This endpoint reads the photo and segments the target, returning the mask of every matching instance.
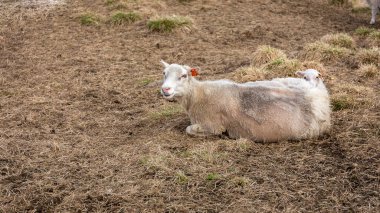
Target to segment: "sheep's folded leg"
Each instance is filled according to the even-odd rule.
[[[212,133],[205,131],[203,127],[201,125],[197,124],[195,124],[188,126],[186,129],[186,133],[192,136],[203,137],[214,135]]]

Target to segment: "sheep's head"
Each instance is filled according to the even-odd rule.
[[[195,69],[191,69],[189,66],[174,64],[169,64],[161,60],[161,62],[164,66],[163,77],[164,75],[164,80],[163,84],[161,88],[161,93],[165,99],[171,100],[177,97],[181,97],[181,96],[185,95],[189,88],[189,83],[191,78],[195,75],[194,70]]]
[[[323,80],[320,73],[317,70],[313,69],[308,69],[304,71],[297,71],[296,74],[297,75],[303,78],[308,81],[314,86],[318,86],[319,83]]]

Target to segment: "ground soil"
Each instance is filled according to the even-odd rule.
[[[334,112],[332,132],[319,138],[300,141],[284,141],[270,144],[233,140],[221,137],[203,139],[186,136],[184,130],[190,122],[185,113],[159,114],[161,109],[178,105],[163,100],[158,91],[162,73],[161,58],[169,62],[201,67],[201,79],[217,79],[224,78],[239,67],[250,64],[253,52],[259,44],[268,44],[284,50],[290,56],[297,56],[304,45],[328,33],[343,32],[351,33],[360,26],[368,25],[370,13],[352,13],[350,8],[330,5],[325,0],[225,0],[195,0],[182,3],[176,0],[144,1],[127,1],[128,9],[142,13],[143,19],[130,25],[113,26],[106,19],[115,11],[102,0],[69,0],[54,6],[28,5],[6,0],[0,2],[0,212],[95,212],[270,212],[274,211],[303,212],[338,212],[347,211],[380,212],[380,186],[379,107]],[[170,14],[189,15],[194,21],[194,27],[190,30],[180,30],[170,33],[150,32],[145,23],[151,17]],[[342,73],[338,64],[328,67],[328,73],[337,78],[375,88],[379,92],[375,84],[354,79],[352,70]],[[86,12],[98,13],[102,19],[97,26],[82,26],[77,16]]]

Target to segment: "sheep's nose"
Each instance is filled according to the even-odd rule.
[[[171,88],[169,87],[163,87],[162,89],[164,93],[168,93]]]

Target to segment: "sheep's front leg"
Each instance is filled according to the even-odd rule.
[[[201,125],[197,124],[195,124],[188,126],[186,129],[186,133],[192,136],[203,137],[214,135],[211,133],[206,131]]]
[[[378,6],[372,6],[372,11],[371,9],[372,14],[372,18],[371,19],[370,24],[374,24],[376,20],[376,16],[379,9]]]

